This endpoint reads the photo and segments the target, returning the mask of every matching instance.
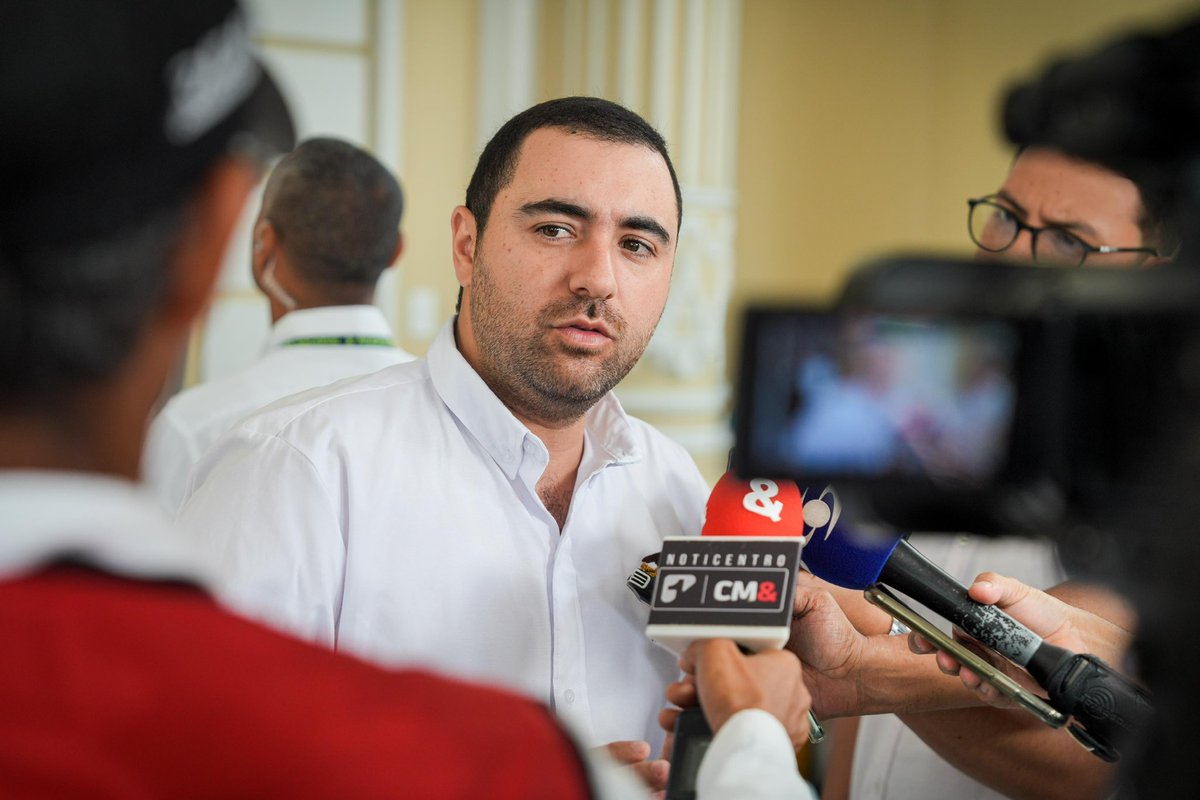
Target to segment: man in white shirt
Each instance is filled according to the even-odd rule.
[[[584,756],[545,710],[523,698],[415,671],[393,673],[248,623],[219,606],[205,588],[217,569],[201,544],[172,530],[136,481],[147,417],[181,344],[210,296],[225,246],[267,153],[291,147],[292,125],[279,93],[252,55],[248,26],[232,0],[193,0],[185,9],[121,0],[98,3],[45,0],[9,17],[0,32],[0,107],[21,111],[0,130],[5,215],[0,216],[0,322],[6,335],[0,352],[0,628],[6,648],[0,671],[0,784],[6,797],[147,796],[613,798],[647,797],[630,776]],[[796,771],[790,743],[802,735],[807,699],[795,657],[779,652],[744,658],[728,640],[701,643],[686,664],[717,732],[699,778],[702,797],[812,797]]]
[[[181,510],[180,523],[223,553],[229,600],[244,611],[300,635],[384,663],[417,663],[529,693],[556,708],[588,744],[663,738],[655,722],[663,688],[677,672],[671,655],[646,640],[644,610],[623,584],[628,572],[666,536],[697,534],[708,488],[685,450],[624,411],[610,391],[642,355],[666,302],[681,215],[679,188],[662,139],[642,118],[615,104],[593,98],[566,98],[537,105],[507,122],[483,151],[465,202],[452,213],[452,256],[462,290],[461,313],[447,323],[424,359],[298,396],[242,421],[201,460],[194,473],[194,493]]]
[[[190,469],[208,447],[241,417],[287,395],[411,360],[414,356],[395,346],[388,322],[373,302],[378,278],[397,260],[404,246],[399,228],[404,198],[396,178],[372,155],[349,143],[327,137],[305,140],[279,162],[268,180],[253,234],[252,267],[254,279],[269,300],[273,326],[257,361],[237,372],[181,392],[168,402],[151,425],[144,460],[144,478],[157,494],[165,511],[173,516],[184,499]]]

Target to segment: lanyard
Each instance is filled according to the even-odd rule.
[[[394,347],[393,343],[389,338],[370,336],[317,336],[291,339],[282,343],[281,347],[316,345],[372,346],[381,347]]]

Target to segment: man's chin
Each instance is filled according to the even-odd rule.
[[[556,371],[552,380],[539,381],[539,388],[545,397],[551,397],[573,405],[584,404],[591,405],[598,401],[619,382],[603,370],[588,370],[584,372],[575,369],[574,371]]]

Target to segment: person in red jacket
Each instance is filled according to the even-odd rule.
[[[246,24],[232,1],[169,6],[128,2],[6,4],[0,74],[5,210],[0,226],[0,641],[0,795],[7,797],[397,797],[585,797],[590,792],[581,755],[546,710],[528,700],[418,672],[396,674],[280,636],[222,610],[203,588],[211,575],[203,558],[162,523],[135,482],[147,417],[191,323],[207,302],[226,241],[267,154],[292,147],[292,124],[282,100],[249,50]]]
[[[229,235],[267,155],[289,149],[295,136],[286,106],[250,50],[245,22],[232,0],[194,0],[185,4],[147,4],[131,0],[47,0],[4,4],[0,29],[0,170],[5,211],[0,217],[0,723],[0,795],[7,798],[374,797],[566,798],[646,795],[631,776],[582,753],[545,708],[526,698],[413,670],[394,673],[258,626],[221,608],[207,590],[217,576],[201,545],[176,535],[137,480],[148,418],[176,355],[208,301]],[[685,665],[709,706],[727,759],[708,762],[711,773],[750,754],[769,761],[784,784],[803,792],[789,742],[802,728],[807,703],[797,662],[784,653],[745,659],[726,641],[699,648]],[[775,706],[774,696],[803,698]]]

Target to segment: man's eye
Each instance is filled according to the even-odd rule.
[[[994,223],[1009,226],[1017,225],[1017,218],[1014,212],[1003,206],[993,205],[993,219]]]
[[[564,226],[553,224],[540,225],[536,230],[544,236],[549,238],[559,239],[569,235],[569,230]]]
[[[648,255],[653,252],[652,248],[644,241],[637,239],[626,239],[623,244],[626,249],[636,254]]]
[[[1046,244],[1056,253],[1074,258],[1083,254],[1087,250],[1087,246],[1076,236],[1064,230],[1053,228],[1048,228],[1043,231],[1042,236]]]

